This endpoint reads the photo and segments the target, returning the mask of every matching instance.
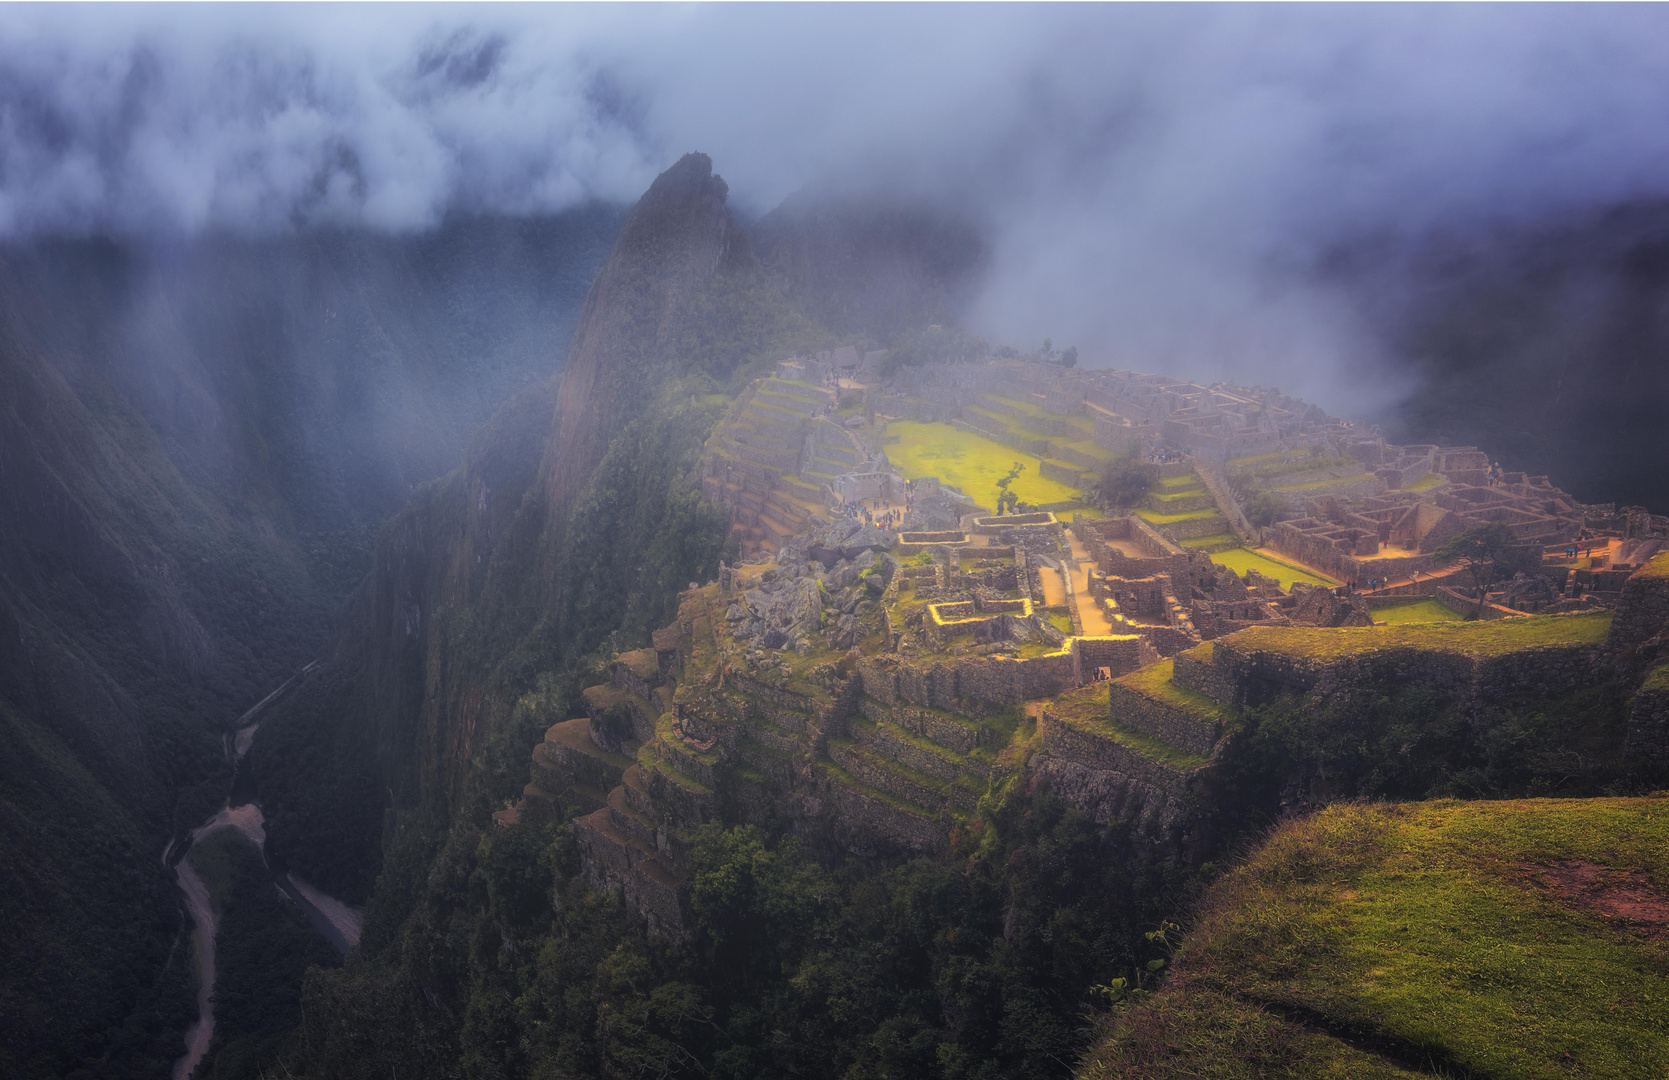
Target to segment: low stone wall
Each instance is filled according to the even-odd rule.
[[[1094,482],[1093,476],[1087,479],[1081,467],[1061,465],[1049,460],[1040,458],[1037,464],[1039,475],[1074,488],[1084,488]]]
[[[1628,755],[1660,759],[1669,758],[1669,659],[1660,663],[1631,701],[1624,752]]]
[[[675,879],[649,855],[622,841],[609,818],[609,811],[605,808],[574,822],[574,837],[587,883],[597,892],[607,892],[616,886],[622,890],[626,904],[644,915],[652,932],[659,932],[674,944],[681,944],[686,938],[679,890]]]
[[[1227,670],[1189,650],[1173,657],[1173,683],[1180,687],[1203,695],[1225,706],[1233,706],[1237,698],[1237,687]]]
[[[1652,637],[1662,631],[1669,620],[1669,575],[1659,572],[1669,560],[1669,556],[1658,555],[1623,582],[1608,641],[1615,647],[1632,645]]]
[[[1106,460],[1075,448],[1063,445],[1054,445],[1054,456],[1058,459],[1076,467],[1084,472],[1096,474],[1107,464]]]
[[[1191,817],[1187,805],[1192,786],[1191,776],[1146,758],[1106,738],[1101,738],[1065,725],[1044,709],[1037,720],[1042,749],[1027,766],[1035,781],[1047,784],[1056,796],[1101,826],[1119,820],[1136,822],[1139,831],[1151,835],[1179,831]]]
[[[1209,517],[1192,519],[1155,526],[1166,536],[1177,541],[1197,538],[1232,531],[1228,520],[1219,512]]]
[[[1016,436],[1003,429],[994,421],[990,421],[990,427],[965,419],[969,415],[964,411],[964,418],[950,420],[951,425],[1035,456],[1049,456],[1052,447],[1047,439],[1032,439]]]
[[[823,785],[820,792],[821,799],[836,817],[835,828],[837,833],[856,841],[913,853],[932,853],[948,848],[948,833],[939,822],[897,809],[886,802],[832,781]]]
[[[879,724],[875,729],[862,731],[859,736],[860,740],[882,756],[898,762],[915,770],[943,781],[950,782],[956,780],[961,771],[958,766],[941,756],[898,737]]]
[[[1203,756],[1209,756],[1222,732],[1220,723],[1206,721],[1179,708],[1154,699],[1115,682],[1110,685],[1110,714],[1114,720],[1183,750]]]
[[[1079,684],[1091,681],[1091,676],[1099,667],[1108,667],[1114,678],[1142,667],[1141,637],[1132,635],[1102,637],[1077,637],[1072,640],[1071,647],[1077,662],[1076,676]]]

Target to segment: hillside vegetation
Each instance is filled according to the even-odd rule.
[[[1653,798],[1335,806],[1277,830],[1209,893],[1173,963],[1168,983],[1153,997],[1135,1001],[1102,1022],[1108,1032],[1077,1073],[1082,1080],[1115,1078],[1485,1076],[1507,1080],[1578,1076],[1638,1078],[1661,1077],[1669,1046],[1669,798]]]

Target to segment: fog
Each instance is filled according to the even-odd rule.
[[[1391,362],[1381,321],[1428,245],[1459,251],[1507,231],[1572,220],[1669,189],[1669,14],[1657,6],[862,6],[150,7],[5,9],[0,46],[0,235],[270,233],[350,224],[401,233],[428,231],[457,213],[546,214],[598,199],[629,201],[683,151],[711,153],[743,215],[758,215],[806,183],[930,201],[976,219],[992,242],[992,273],[968,321],[1000,341],[1077,343],[1087,362],[1276,384],[1342,411],[1380,408],[1414,389],[1410,367]]]

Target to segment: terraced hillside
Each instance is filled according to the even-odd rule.
[[[730,510],[734,532],[744,552],[775,552],[783,540],[827,523],[826,501],[821,485],[837,474],[859,467],[866,456],[854,436],[821,415],[834,401],[832,392],[803,382],[772,377],[756,381],[739,398],[709,440],[702,461],[703,488],[709,496]]]

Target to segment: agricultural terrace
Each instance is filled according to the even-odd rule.
[[[895,470],[907,480],[931,476],[956,487],[980,505],[994,506],[997,494],[997,484],[1019,460],[1026,468],[1009,488],[1023,501],[1038,505],[1068,503],[1081,499],[1082,490],[1040,476],[1036,456],[951,425],[900,420],[888,424],[887,437],[897,436],[898,442],[888,442],[884,448]]]
[[[1669,878],[1669,799],[1597,798],[1336,806],[1282,826],[1233,873],[1212,889],[1161,993],[1123,1013],[1077,1073],[1081,1080],[1160,1075],[1150,1064],[1162,1059],[1164,1076],[1493,1077],[1661,1077],[1669,1055],[1669,957],[1663,935],[1669,912],[1660,884]]]
[[[1255,569],[1261,574],[1279,581],[1282,587],[1290,590],[1295,581],[1323,587],[1335,587],[1343,583],[1334,579],[1287,561],[1260,552],[1242,548],[1237,548],[1210,554],[1211,560],[1218,565],[1224,566],[1242,576],[1249,570]]]
[[[1456,653],[1482,658],[1495,657],[1540,646],[1563,645],[1599,645],[1605,642],[1614,613],[1608,611],[1590,613],[1529,616],[1490,621],[1391,624],[1386,626],[1346,628],[1290,627],[1251,627],[1231,635],[1240,646],[1250,650],[1318,660],[1325,660],[1378,649],[1413,648]]]

